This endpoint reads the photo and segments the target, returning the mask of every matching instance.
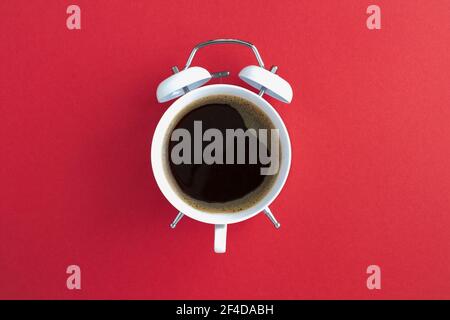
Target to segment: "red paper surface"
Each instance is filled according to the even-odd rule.
[[[0,298],[48,298],[237,299],[450,298],[450,2],[445,0],[421,1],[198,1],[22,1],[4,0],[0,2]],[[271,208],[283,226],[277,232],[264,215],[228,227],[228,251],[225,255],[213,254],[213,227],[185,218],[174,231],[168,226],[177,212],[160,193],[152,174],[149,160],[151,140],[156,124],[170,103],[158,104],[155,95],[157,84],[171,74],[171,66],[183,66],[192,47],[200,41],[223,37],[246,39],[256,44],[267,65],[279,65],[279,74],[293,85],[294,101],[288,105],[269,99],[282,116],[290,132],[293,150],[292,169],[286,186]],[[230,70],[234,74],[221,82],[244,85],[235,74],[245,66],[256,62],[249,49],[220,46],[201,50],[193,63],[212,71]],[[72,264],[81,266],[82,290],[66,289],[66,267]],[[66,29],[66,7],[73,3],[81,6],[81,30]],[[368,30],[366,9],[371,3],[381,6],[382,30]],[[381,266],[382,290],[368,290],[366,267],[373,264]]]

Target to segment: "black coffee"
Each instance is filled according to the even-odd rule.
[[[175,164],[170,157],[173,149],[180,141],[168,141],[168,161],[171,174],[180,191],[186,195],[190,204],[212,211],[218,210],[237,211],[249,206],[263,195],[265,190],[264,186],[270,184],[274,177],[261,174],[261,168],[268,166],[262,164],[257,156],[257,163],[250,163],[250,152],[255,150],[250,148],[250,139],[245,139],[245,163],[238,164],[238,143],[230,144],[226,137],[226,129],[241,129],[245,131],[250,128],[254,129],[265,128],[270,130],[273,126],[269,118],[254,105],[239,98],[231,98],[227,96],[215,96],[199,102],[177,120],[172,130],[183,129],[187,130],[192,138],[190,151],[192,161],[188,163]],[[207,129],[218,129],[223,135],[223,164],[207,164],[203,161],[199,164],[194,164],[194,126],[197,121],[197,126],[201,120],[202,135]],[[230,151],[233,156],[233,163],[226,163],[227,155]],[[200,141],[202,151],[212,141]],[[258,148],[267,148],[266,144],[260,144],[258,136],[254,137],[258,142]],[[264,150],[269,154],[270,150]],[[215,204],[213,207],[207,204]],[[252,198],[248,196],[254,194]]]

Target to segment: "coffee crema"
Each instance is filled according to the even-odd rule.
[[[223,154],[224,160],[229,153],[235,160],[233,164],[221,163],[208,164],[204,162],[174,163],[171,158],[172,153],[179,142],[173,141],[172,133],[180,128],[189,133],[192,138],[195,134],[195,123],[201,123],[202,130],[217,129],[225,136],[227,129],[242,130],[252,129],[256,130],[263,129],[275,129],[271,120],[259,107],[247,100],[236,96],[222,95],[216,95],[197,100],[189,105],[172,121],[165,139],[167,147],[164,154],[165,173],[179,196],[187,203],[197,209],[212,213],[231,213],[244,210],[252,206],[265,196],[272,186],[278,175],[278,171],[271,175],[261,175],[261,169],[267,167],[267,163],[262,163],[259,158],[255,161],[250,161],[250,151],[254,152],[250,145],[250,139],[245,139],[245,163],[237,161],[237,143],[230,144],[228,140],[223,139]],[[261,143],[258,137],[254,137],[258,143],[258,152],[264,152],[271,155],[271,143]],[[199,141],[203,151],[212,141]],[[191,140],[190,149],[190,155],[194,158],[194,144]],[[276,159],[281,163],[281,145]],[[261,147],[266,149],[260,151]]]

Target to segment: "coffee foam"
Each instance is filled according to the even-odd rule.
[[[172,175],[169,164],[170,158],[168,146],[172,132],[180,120],[187,114],[193,110],[207,104],[227,104],[237,110],[242,117],[247,128],[257,129],[269,129],[268,138],[270,142],[270,129],[275,129],[273,122],[258,106],[243,98],[230,95],[213,95],[196,100],[184,108],[172,121],[168,128],[164,141],[162,154],[164,166],[164,173],[173,189],[182,200],[190,206],[198,210],[210,213],[236,213],[247,209],[253,206],[266,196],[273,186],[278,174],[265,176],[263,182],[254,190],[243,197],[238,199],[226,202],[207,202],[192,198],[183,192],[180,188]],[[279,163],[281,163],[282,152],[280,144]]]

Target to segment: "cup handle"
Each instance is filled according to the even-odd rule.
[[[226,251],[226,242],[227,228],[227,224],[216,224],[215,227],[214,249],[215,254],[216,253],[225,253]]]

